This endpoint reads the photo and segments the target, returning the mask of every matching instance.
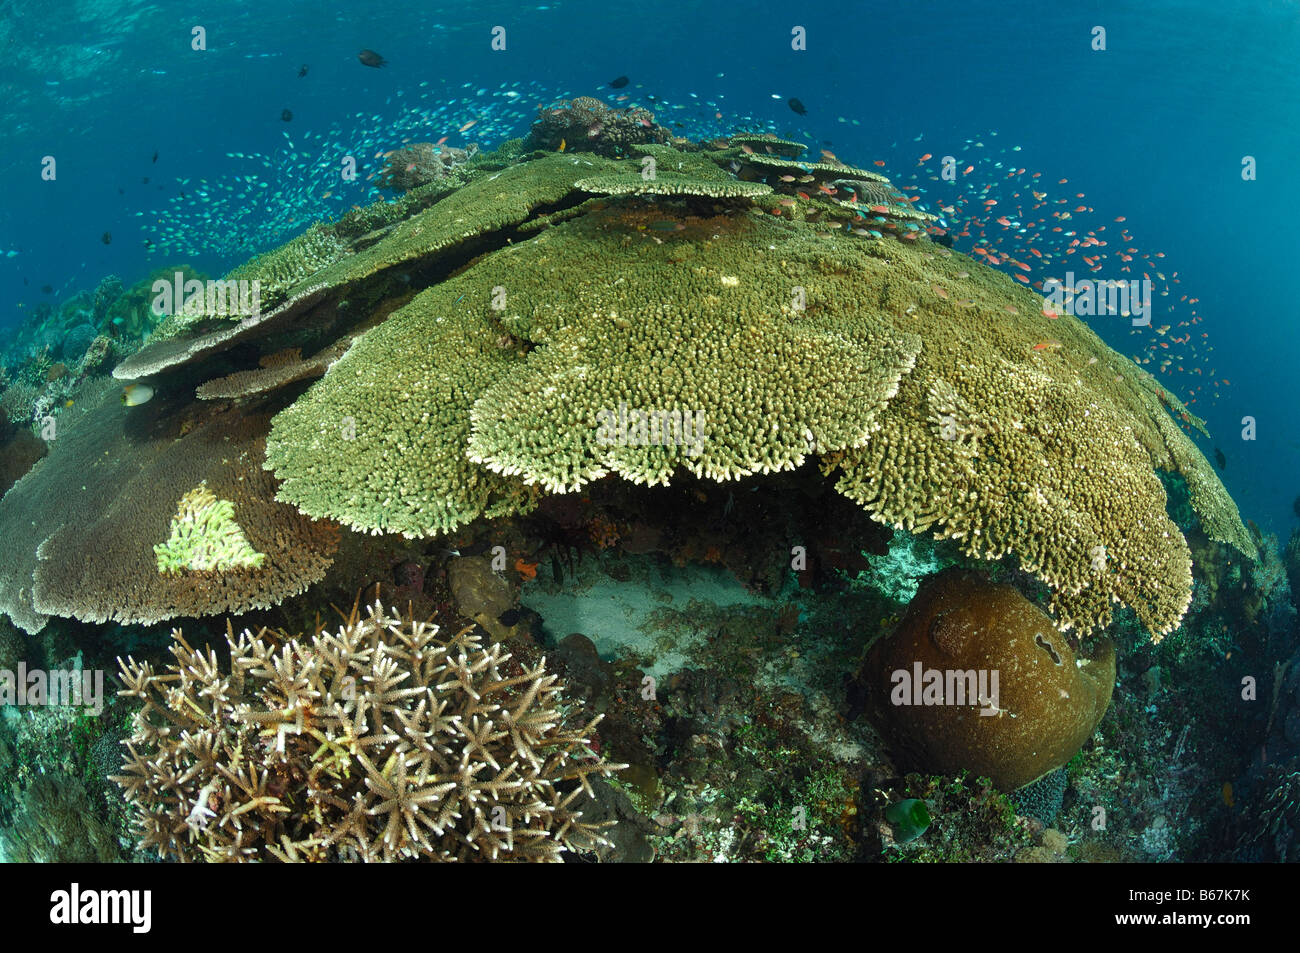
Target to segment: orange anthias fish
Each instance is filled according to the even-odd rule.
[[[1056,340],[1045,340],[1035,344],[1032,349],[1035,351],[1053,350],[1058,349],[1062,346],[1060,341]]]
[[[477,123],[478,119],[472,119],[459,128],[458,131],[459,133],[463,133],[467,131],[471,128]]]
[[[514,569],[524,578],[530,580],[535,579],[537,574],[537,570],[539,563],[535,562],[531,563],[526,562],[523,558],[518,558],[515,562]]]

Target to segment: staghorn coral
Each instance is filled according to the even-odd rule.
[[[149,663],[121,662],[125,696],[140,700],[123,774],[114,777],[132,806],[142,848],[184,861],[475,860],[557,861],[565,852],[589,850],[608,843],[577,809],[579,796],[594,797],[590,777],[609,776],[621,768],[589,753],[589,738],[602,715],[574,732],[563,727],[562,686],[541,664],[526,670],[496,643],[485,648],[470,628],[440,640],[438,627],[385,612],[378,602],[363,616],[356,607],[335,633],[319,632],[310,639],[284,638],[266,631],[227,635],[232,663],[230,675],[220,672],[215,651],[193,650],[177,630],[167,674],[156,674]]]
[[[151,623],[179,616],[198,616],[272,606],[323,577],[338,546],[337,526],[313,521],[274,500],[275,482],[261,465],[270,413],[265,406],[185,405],[159,397],[139,407],[122,407],[119,389],[107,381],[89,387],[73,408],[62,411],[49,453],[0,500],[0,534],[6,541],[6,559],[0,563],[0,609],[31,634],[41,630],[50,614],[95,622],[114,621]],[[266,555],[262,568],[160,573],[155,546],[168,540],[178,498],[204,481],[212,494],[233,504],[233,517],[255,551]]]

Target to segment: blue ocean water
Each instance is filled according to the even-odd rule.
[[[204,4],[14,0],[0,22],[0,119],[6,132],[0,152],[0,330],[19,325],[43,299],[55,304],[115,273],[129,285],[161,265],[184,261],[213,274],[304,229],[313,220],[376,198],[364,183],[337,185],[339,156],[355,153],[367,173],[379,167],[375,155],[407,139],[492,144],[525,132],[538,107],[571,95],[627,96],[692,137],[761,128],[796,136],[857,165],[878,161],[898,184],[910,183],[921,156],[971,158],[976,169],[954,186],[917,174],[922,205],[933,210],[985,183],[1005,202],[1007,168],[1039,173],[1055,198],[1085,193],[1087,228],[1108,224],[1108,250],[1131,246],[1115,235],[1121,215],[1134,247],[1157,258],[1172,295],[1155,299],[1152,326],[1170,325],[1169,338],[1191,335],[1159,379],[1206,418],[1225,463],[1222,477],[1246,517],[1283,536],[1296,521],[1290,504],[1300,490],[1300,435],[1295,424],[1300,339],[1293,330],[1289,219],[1300,213],[1298,106],[1300,102],[1300,6],[1293,2],[1033,5],[1014,2],[627,4],[584,2],[446,4],[225,2]],[[1093,319],[1096,331],[1124,354],[1150,354],[1122,318]],[[1034,242],[1041,252],[1062,254],[1069,240],[1049,233]],[[388,64],[377,70],[357,62],[363,47],[380,52]],[[1178,296],[1198,297],[1196,325],[1179,327],[1191,313]],[[1097,278],[1126,278],[1110,258]],[[806,49],[791,48],[794,28],[806,28]],[[57,162],[57,179],[41,179],[46,156]],[[985,224],[990,235],[1014,243],[1016,233]],[[493,27],[505,28],[505,50],[492,49]],[[1242,440],[1244,418],[1254,418],[1257,439]],[[192,49],[195,27],[204,30],[206,50]],[[1253,157],[1257,177],[1242,178],[1244,158]],[[1105,50],[1094,49],[1097,26],[1105,30]],[[629,86],[615,91],[608,81],[625,74]],[[979,237],[957,240],[968,251]]]

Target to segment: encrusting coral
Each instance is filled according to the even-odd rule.
[[[589,780],[621,770],[587,748],[601,715],[576,731],[564,727],[561,684],[544,664],[525,669],[497,644],[484,647],[471,628],[442,639],[437,626],[387,612],[377,602],[363,615],[356,605],[339,629],[302,640],[266,631],[227,635],[232,663],[229,675],[220,670],[215,652],[192,649],[177,630],[167,674],[156,674],[149,663],[122,662],[123,695],[140,701],[120,783],[133,810],[142,848],[183,861],[480,860],[558,861],[564,853],[607,845],[596,824],[582,820],[580,800],[595,796]]]

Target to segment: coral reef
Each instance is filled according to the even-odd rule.
[[[203,400],[244,398],[268,392],[298,381],[322,376],[329,368],[351,345],[351,338],[346,337],[307,358],[303,358],[299,348],[289,348],[261,357],[258,369],[240,371],[206,382],[196,389],[196,396]]]
[[[124,783],[147,851],[183,859],[556,859],[569,848],[610,860],[992,860],[1294,858],[1300,685],[1288,573],[1300,575],[1300,535],[1279,560],[1276,540],[1250,529],[1188,433],[1206,426],[1157,382],[1069,315],[1041,315],[1041,298],[934,241],[938,229],[884,177],[765,133],[694,145],[676,140],[647,113],[579,99],[542,112],[531,136],[486,155],[417,144],[389,152],[382,183],[405,194],[343,215],[229,273],[263,282],[263,312],[239,321],[141,312],[142,292],[113,279],[35,314],[15,336],[1,404],[19,425],[0,429],[0,480],[22,477],[0,503],[0,531],[13,553],[0,564],[0,608],[40,638],[29,642],[0,618],[0,659],[133,649],[130,696],[144,703]],[[15,757],[1,726],[0,821],[58,799],[112,826],[126,804],[95,777],[123,722],[73,732],[74,757],[33,743],[34,717]],[[945,706],[888,707],[890,673],[913,666],[1000,671],[996,714]],[[158,619],[228,613],[233,671],[223,675],[202,620],[189,623],[160,676]],[[1261,701],[1237,716],[1240,751],[1223,741],[1198,694],[1237,698],[1244,675],[1259,679]],[[382,596],[331,635],[311,621],[317,606],[374,582]],[[128,408],[97,374],[125,355],[114,376],[144,382],[154,399]],[[1109,634],[1091,663],[1056,629]],[[953,571],[916,583],[941,566],[978,567],[1030,597]],[[872,703],[892,747],[858,713]],[[512,652],[460,631],[471,620]],[[82,785],[38,790],[41,773]],[[32,433],[54,423],[49,457]]]
[[[111,831],[93,812],[81,782],[74,777],[43,775],[35,777],[22,793],[10,825],[0,828],[0,858],[7,862],[86,864],[119,862],[122,858]]]
[[[317,223],[283,246],[256,257],[229,272],[224,281],[255,280],[260,281],[261,307],[268,310],[283,302],[292,288],[319,271],[342,260],[351,252],[349,244],[339,236],[336,227]],[[170,322],[158,331],[161,337],[175,336],[193,326],[194,320],[191,316],[177,315],[177,322]]]
[[[639,175],[625,174],[589,177],[575,181],[575,186],[583,191],[606,196],[626,195],[647,196],[700,196],[718,199],[752,198],[769,193],[772,189],[764,184],[735,181],[720,181],[713,179],[696,179],[683,176],[663,176],[645,180]]]
[[[166,266],[156,269],[145,278],[117,294],[105,311],[105,319],[99,331],[120,339],[138,341],[149,337],[170,319],[174,321],[186,320],[187,316],[180,313],[169,316],[156,311],[154,307],[157,297],[154,287],[155,282],[164,281],[172,286],[177,272],[181,273],[183,282],[204,281],[206,276],[186,263],[174,266]]]
[[[1284,569],[1288,582],[1290,591],[1293,595],[1300,594],[1300,529],[1292,531],[1283,553],[1283,561]]]
[[[464,149],[421,142],[404,146],[385,155],[385,163],[375,181],[376,187],[397,192],[406,192],[416,188],[448,179],[456,169],[462,166],[479,151],[477,144],[472,143]]]
[[[655,124],[654,114],[640,107],[617,109],[591,97],[576,97],[550,108],[538,107],[538,117],[525,141],[525,149],[556,151],[563,147],[572,152],[592,152],[614,158],[627,155],[633,145],[647,143],[670,143],[674,138],[668,130]]]
[[[697,164],[717,157],[654,146],[659,175],[647,181],[631,161],[596,175],[572,176],[577,160],[550,156],[509,168],[515,192],[535,195],[534,172],[558,204],[565,189],[629,190],[546,229],[531,241],[501,249],[425,292],[373,329],[273,426],[268,462],[283,481],[281,497],[311,514],[340,519],[357,529],[415,536],[447,531],[481,514],[517,511],[532,502],[521,486],[569,492],[609,472],[637,482],[664,482],[683,470],[720,479],[797,466],[809,454],[839,476],[838,488],[883,523],[956,539],[968,555],[992,560],[1010,554],[1053,589],[1053,611],[1061,628],[1105,625],[1116,602],[1133,606],[1156,638],[1176,626],[1192,597],[1186,542],[1164,513],[1166,496],[1154,468],[1181,469],[1207,530],[1253,556],[1254,547],[1225,491],[1169,414],[1186,411],[1068,314],[1052,325],[1062,349],[1037,350],[1040,301],[1007,279],[941,248],[894,243],[886,263],[879,245],[715,203],[739,182],[701,176]],[[624,408],[652,417],[610,441],[601,423]],[[431,217],[496,182],[482,179],[420,214]],[[881,178],[839,164],[821,163],[841,183]],[[830,215],[855,214],[856,205],[822,197],[807,204]],[[688,412],[705,423],[698,442],[679,439]],[[440,244],[426,234],[394,251],[401,258]],[[356,440],[332,439],[344,419],[357,421]],[[618,279],[601,285],[589,279],[618,260]],[[361,254],[393,260],[387,237]],[[377,474],[368,461],[387,455],[394,465]]]
[[[98,335],[96,328],[89,324],[80,324],[68,330],[64,336],[60,350],[60,355],[65,362],[74,363],[80,362]]]
[[[28,429],[17,425],[0,417],[0,498],[48,452],[47,444]]]
[[[91,384],[72,408],[63,410],[49,455],[0,500],[0,529],[11,555],[0,567],[0,608],[28,632],[38,632],[51,614],[89,621],[154,622],[178,616],[208,615],[271,606],[322,578],[338,545],[338,530],[331,524],[312,520],[274,500],[275,482],[261,466],[269,409],[252,403],[245,407],[171,401],[161,396],[139,407],[123,408],[118,389],[105,380]],[[168,540],[178,499],[203,482],[214,496],[232,503],[234,517],[254,551],[266,555],[262,568],[160,573],[155,546]]]
[[[176,514],[173,518],[169,539],[154,546],[159,573],[180,573],[184,571],[221,572],[237,569],[259,569],[265,560],[265,554],[254,551],[234,518],[234,504],[228,500],[220,500],[209,491],[205,482],[181,496]]]
[[[440,640],[438,627],[390,614],[376,603],[363,616],[356,606],[339,630],[299,639],[246,631],[239,637],[228,631],[232,670],[222,674],[215,652],[194,650],[177,632],[167,675],[130,660],[122,665],[126,696],[140,700],[124,772],[115,778],[134,807],[142,848],[182,860],[236,861],[263,860],[560,860],[564,852],[590,850],[606,842],[576,807],[580,796],[593,797],[590,778],[610,776],[621,767],[587,753],[598,718],[575,732],[562,728],[561,684],[540,665],[525,670],[497,645],[485,648],[470,629]]]
[[[490,248],[507,244],[516,229],[567,202],[576,204],[573,181],[587,175],[616,168],[599,160],[580,167],[561,156],[550,156],[509,168],[450,192],[433,206],[382,226],[382,234],[355,243],[365,247],[289,286],[280,305],[262,309],[262,315],[208,333],[151,342],[114,368],[114,377],[125,380],[148,377],[212,358],[237,344],[265,337],[271,331],[284,329],[305,316],[335,309],[318,307],[329,300],[354,299],[380,279],[402,268],[423,267],[440,279]],[[392,204],[380,203],[392,215]]]

